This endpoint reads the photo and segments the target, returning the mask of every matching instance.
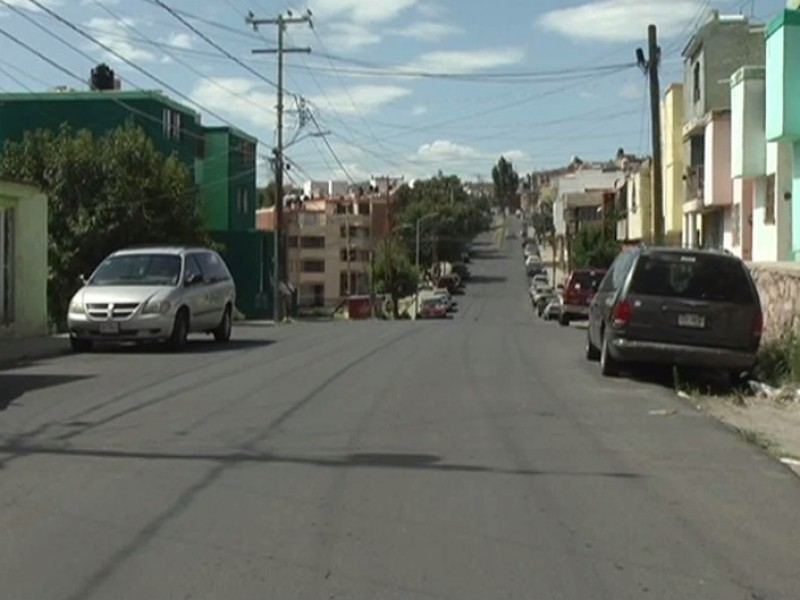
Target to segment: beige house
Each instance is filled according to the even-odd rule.
[[[0,180],[0,338],[18,338],[42,336],[48,334],[47,293],[48,265],[48,210],[47,197],[36,187],[15,182]]]
[[[300,307],[334,307],[348,296],[371,294],[372,252],[376,243],[383,239],[388,228],[387,195],[377,193],[360,196],[347,196],[304,199],[287,206],[284,213],[284,228],[287,238],[287,279],[298,290],[298,303]],[[258,223],[270,223],[269,213],[271,209],[259,211]]]

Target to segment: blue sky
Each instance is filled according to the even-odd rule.
[[[266,26],[256,33],[243,22],[248,11],[267,18],[290,9],[297,15],[311,8],[315,29],[300,24],[288,28],[287,39],[291,46],[311,46],[311,55],[288,55],[286,68],[287,108],[296,108],[296,98],[302,98],[317,120],[305,124],[286,154],[296,166],[294,180],[397,175],[422,178],[441,169],[467,178],[488,177],[492,164],[503,153],[523,172],[566,163],[573,154],[591,160],[611,157],[619,147],[634,153],[648,153],[647,109],[644,76],[633,64],[635,47],[645,44],[647,23],[658,24],[663,51],[662,86],[681,78],[680,50],[703,13],[710,7],[725,13],[752,13],[760,22],[772,18],[785,4],[783,0],[310,0],[308,6],[289,0],[38,0],[49,9],[188,96],[207,124],[218,122],[207,110],[261,139],[260,154],[266,154],[274,141],[274,88],[254,74],[276,81],[275,56],[250,54],[252,48],[275,47],[275,27]],[[60,65],[84,77],[96,61],[105,61],[117,71],[126,89],[159,89],[159,85],[75,32],[29,0],[0,0],[0,28],[29,42]],[[58,85],[80,86],[65,74],[5,39],[0,60],[0,88],[5,91],[42,90]],[[157,3],[189,13],[183,18],[249,67],[250,71],[219,52]],[[89,58],[61,44],[7,7],[19,8],[43,27],[65,38]],[[286,118],[287,138],[293,140],[298,125],[297,112]],[[265,162],[258,171],[262,181],[268,176]],[[327,137],[311,136],[319,128]]]

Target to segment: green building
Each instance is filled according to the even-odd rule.
[[[203,127],[198,113],[156,91],[126,91],[106,89],[102,91],[56,91],[41,93],[0,93],[0,149],[5,141],[21,141],[26,132],[41,129],[56,130],[66,123],[75,131],[88,130],[99,137],[130,121],[142,128],[162,154],[178,156],[191,172],[198,189],[198,199],[204,212],[208,231],[218,243],[237,284],[238,310],[249,318],[267,318],[273,314],[271,269],[273,250],[272,233],[255,230],[256,190],[256,138],[230,127]]]
[[[203,149],[203,132],[198,113],[156,91],[131,91],[110,90],[106,91],[58,91],[39,93],[10,93],[0,94],[0,145],[8,141],[22,141],[25,132],[40,129],[56,130],[64,124],[69,124],[74,131],[87,130],[97,136],[101,136],[127,122],[132,122],[141,127],[153,141],[157,150],[166,155],[176,154],[194,175],[195,182],[200,183],[196,168],[199,155]]]

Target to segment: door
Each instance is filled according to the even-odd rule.
[[[223,260],[216,252],[205,251],[196,255],[203,273],[207,288],[207,313],[204,320],[210,328],[216,327],[220,324],[227,302],[231,299],[233,283],[229,272]]]
[[[638,261],[626,298],[632,305],[632,314],[626,331],[628,339],[740,350],[748,350],[752,347],[754,322],[760,314],[760,304],[752,282],[742,262],[732,256],[691,253],[671,252],[644,256]]]
[[[192,331],[200,331],[208,328],[209,320],[209,306],[208,287],[204,277],[203,271],[197,259],[197,255],[191,254],[186,256],[185,260],[184,277],[184,299],[186,304],[189,308],[191,313],[190,326]]]

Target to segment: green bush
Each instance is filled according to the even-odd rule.
[[[759,380],[774,386],[779,386],[789,383],[800,383],[800,335],[795,334],[790,337],[762,345],[758,358],[756,374]]]

